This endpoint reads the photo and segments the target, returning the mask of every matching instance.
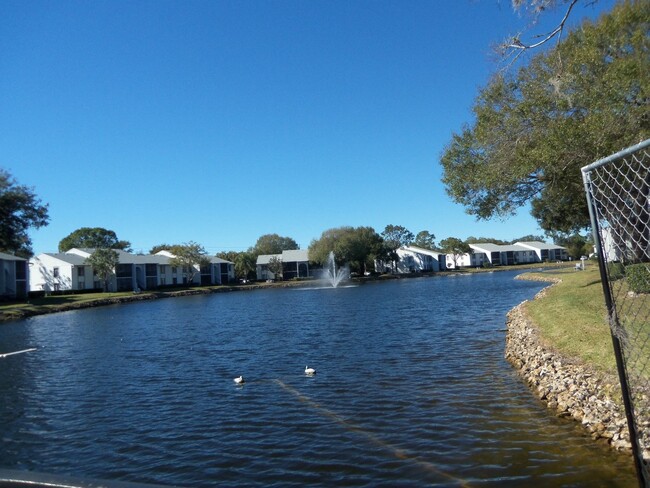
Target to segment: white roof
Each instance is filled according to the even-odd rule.
[[[441,255],[447,254],[440,251],[437,251],[423,248],[416,246],[408,245],[410,246],[404,246],[399,249],[406,251],[437,257]]]
[[[552,249],[566,249],[562,246],[536,241],[526,241],[522,242],[518,242],[515,244],[523,246],[530,249],[540,250],[545,249],[551,250]]]
[[[280,254],[275,254],[271,255],[259,255],[257,259],[256,264],[259,265],[269,264],[272,258],[276,258],[277,259],[282,260],[282,255]]]
[[[265,265],[270,263],[271,259],[275,258],[285,263],[290,262],[307,262],[309,259],[308,254],[308,250],[284,250],[281,254],[259,255],[256,262],[257,265]]]
[[[286,250],[282,252],[282,258],[281,258],[283,262],[304,262],[309,261],[308,250]]]
[[[160,250],[162,251],[157,252],[154,256],[161,258],[165,258],[167,260],[164,262],[159,263],[161,264],[168,264],[169,258],[173,258],[176,256],[169,251],[165,250]],[[210,263],[215,264],[219,264],[223,263],[234,264],[231,262],[215,256],[206,256],[210,261]]]
[[[522,246],[518,243],[510,245],[501,245],[490,243],[474,243],[469,245],[473,250],[486,253],[490,252],[520,252],[529,250],[529,248]]]
[[[85,265],[85,257],[77,254],[61,253],[43,253],[33,258],[39,261],[42,256],[47,256],[54,259],[58,260],[67,264],[78,266]]]

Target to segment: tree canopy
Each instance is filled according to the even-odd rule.
[[[571,233],[587,227],[589,220],[580,167],[650,137],[650,118],[647,113],[650,102],[650,3],[646,1],[624,1],[595,23],[587,21],[553,49],[535,54],[529,63],[514,74],[499,72],[481,91],[473,107],[475,121],[453,136],[442,155],[443,181],[450,196],[479,219],[510,216],[527,203],[531,205],[531,212],[545,231]]]
[[[381,235],[384,241],[385,252],[392,263],[394,269],[399,258],[397,251],[400,247],[407,246],[412,242],[414,238],[413,233],[404,227],[399,225],[387,225]]]
[[[0,251],[15,254],[27,258],[32,256],[32,242],[28,234],[29,228],[39,228],[47,225],[49,220],[48,205],[41,202],[34,192],[33,188],[18,184],[9,172],[0,167]]]
[[[464,241],[466,244],[485,243],[491,243],[499,245],[507,245],[511,242],[503,240],[489,237],[480,237],[470,236]]]
[[[159,245],[155,245],[149,250],[149,254],[153,255],[158,253],[159,252],[164,250],[168,251],[175,245],[167,244],[157,244]]]
[[[256,257],[250,252],[224,251],[216,254],[217,257],[234,263],[235,276],[240,279],[255,279],[256,275]]]
[[[115,250],[106,248],[98,248],[85,260],[85,264],[89,265],[92,267],[94,274],[103,282],[103,291],[108,291],[108,284],[111,278],[115,273],[115,269],[119,261],[119,255]]]
[[[424,230],[419,232],[418,232],[413,243],[414,245],[424,249],[435,250],[435,240],[436,236],[428,231]]]
[[[187,274],[187,280],[190,285],[197,273],[200,273],[200,268],[208,265],[210,261],[204,249],[200,244],[191,241],[184,244],[172,246],[169,252],[174,255],[169,260],[169,265],[182,268]]]
[[[295,240],[289,237],[283,237],[277,234],[266,234],[259,237],[256,243],[249,251],[256,256],[263,255],[280,254],[285,250],[295,250],[299,249],[299,246]]]
[[[465,242],[459,238],[453,237],[449,237],[440,241],[440,248],[443,252],[452,256],[454,267],[458,267],[458,260],[460,256],[471,251],[471,248],[468,243]]]
[[[121,249],[130,253],[131,249],[130,242],[118,239],[114,231],[99,227],[92,228],[88,227],[83,227],[74,231],[59,242],[59,252],[65,252],[73,248]]]
[[[330,252],[334,252],[337,265],[349,264],[351,271],[364,272],[374,259],[382,257],[384,252],[383,240],[372,227],[356,227],[345,226],[326,230],[322,233],[320,238],[312,240],[309,247],[309,260],[319,264],[324,264],[327,260]]]

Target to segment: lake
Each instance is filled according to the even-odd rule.
[[[35,347],[39,350],[0,359],[0,468],[72,475],[82,477],[195,487],[304,486],[637,486],[632,458],[591,440],[576,422],[557,418],[536,399],[504,358],[505,312],[541,289],[544,284],[514,280],[515,272],[509,272],[408,279],[333,289],[275,289],[173,298],[48,315],[0,325],[0,353]],[[312,378],[304,375],[306,364],[318,371]],[[246,384],[235,386],[233,378],[243,374]]]

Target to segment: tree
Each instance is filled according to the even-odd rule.
[[[435,235],[425,230],[421,231],[417,234],[413,243],[414,245],[424,249],[435,250]]]
[[[106,248],[98,248],[85,260],[85,264],[90,265],[92,268],[95,275],[102,281],[104,292],[108,291],[108,285],[113,275],[114,277],[116,267],[119,262],[119,255],[115,250]]]
[[[282,279],[283,271],[283,263],[281,259],[275,256],[274,256],[269,259],[268,270],[274,275],[275,279]]]
[[[280,254],[285,250],[297,250],[299,247],[295,240],[289,237],[283,237],[276,234],[266,234],[259,237],[255,245],[249,251],[256,256],[265,255]]]
[[[195,242],[191,241],[184,244],[172,246],[169,252],[174,256],[169,259],[169,265],[176,267],[181,267],[187,275],[187,283],[192,284],[196,275],[200,272],[201,267],[209,266],[210,262],[203,247]]]
[[[0,167],[0,251],[28,258],[33,255],[32,242],[28,234],[30,228],[39,228],[47,225],[49,220],[48,205],[41,202],[34,192],[33,188],[18,184],[9,172]]]
[[[506,58],[512,58],[510,62],[514,62],[521,55],[529,50],[537,48],[556,38],[560,40],[567,21],[570,16],[573,9],[579,2],[579,0],[512,0],[512,6],[515,11],[520,11],[525,10],[532,15],[533,24],[536,24],[539,16],[544,12],[554,9],[559,4],[565,5],[566,7],[561,18],[552,30],[544,34],[535,34],[534,41],[522,42],[521,37],[521,33],[511,36],[507,41],[500,45],[500,49]],[[593,0],[584,0],[585,3],[595,1]]]
[[[154,245],[149,251],[149,254],[152,255],[156,254],[161,251],[166,250],[164,251],[169,251],[175,245],[165,244]]]
[[[385,251],[392,263],[392,269],[395,270],[396,263],[399,259],[397,251],[400,247],[407,246],[413,241],[414,236],[409,230],[402,226],[387,225],[381,235],[384,241]]]
[[[92,228],[88,227],[83,227],[74,231],[70,234],[62,239],[59,244],[59,252],[65,252],[73,248],[119,249],[129,252],[131,251],[131,244],[127,241],[118,240],[116,233],[114,231],[99,227]]]
[[[312,240],[309,247],[309,260],[321,265],[327,262],[330,252],[334,252],[337,267],[348,263],[351,271],[363,273],[371,266],[374,259],[382,257],[383,238],[371,227],[357,227],[343,226],[345,227],[334,228],[324,231],[319,239]]]
[[[234,262],[236,277],[247,280],[256,278],[256,259],[254,255],[249,252],[240,252],[235,258]]]
[[[440,241],[440,247],[443,252],[449,255],[452,255],[454,266],[456,269],[458,266],[458,260],[463,254],[471,252],[471,247],[465,242],[458,238],[453,237],[449,237]]]
[[[532,241],[543,242],[545,241],[545,237],[540,235],[525,235],[510,242],[513,244],[517,242],[530,242]]]
[[[249,252],[226,251],[224,252],[219,252],[216,256],[220,258],[234,263],[235,274],[238,279],[255,279],[256,275],[256,259],[254,255]]]
[[[464,241],[466,244],[485,243],[491,243],[501,245],[506,245],[510,242],[494,238],[486,237],[478,237],[470,236]]]
[[[650,94],[650,39],[647,35],[650,2],[622,2],[596,23],[586,22],[555,48],[532,57],[530,63],[513,74],[499,73],[481,91],[473,107],[475,121],[453,137],[442,154],[443,181],[450,196],[479,219],[509,216],[523,205],[531,204],[533,215],[546,232],[576,233],[590,224],[580,167],[650,137],[650,119],[647,114]]]
[[[574,259],[579,259],[584,255],[589,255],[593,247],[588,244],[588,239],[580,234],[574,234],[570,236],[560,236],[555,239],[555,244],[566,247],[569,255]]]

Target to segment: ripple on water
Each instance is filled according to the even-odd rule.
[[[340,290],[278,290],[190,297],[38,317],[0,327],[0,343],[16,350],[39,345],[38,353],[3,359],[6,375],[0,375],[0,467],[186,486],[448,486],[568,486],[635,486],[631,460],[592,442],[572,424],[552,416],[529,392],[503,359],[505,311],[542,288],[543,284],[513,280],[509,272],[455,279],[438,278],[405,280]],[[305,363],[319,370],[315,377],[304,377]],[[231,378],[243,374],[247,384],[235,387]]]

